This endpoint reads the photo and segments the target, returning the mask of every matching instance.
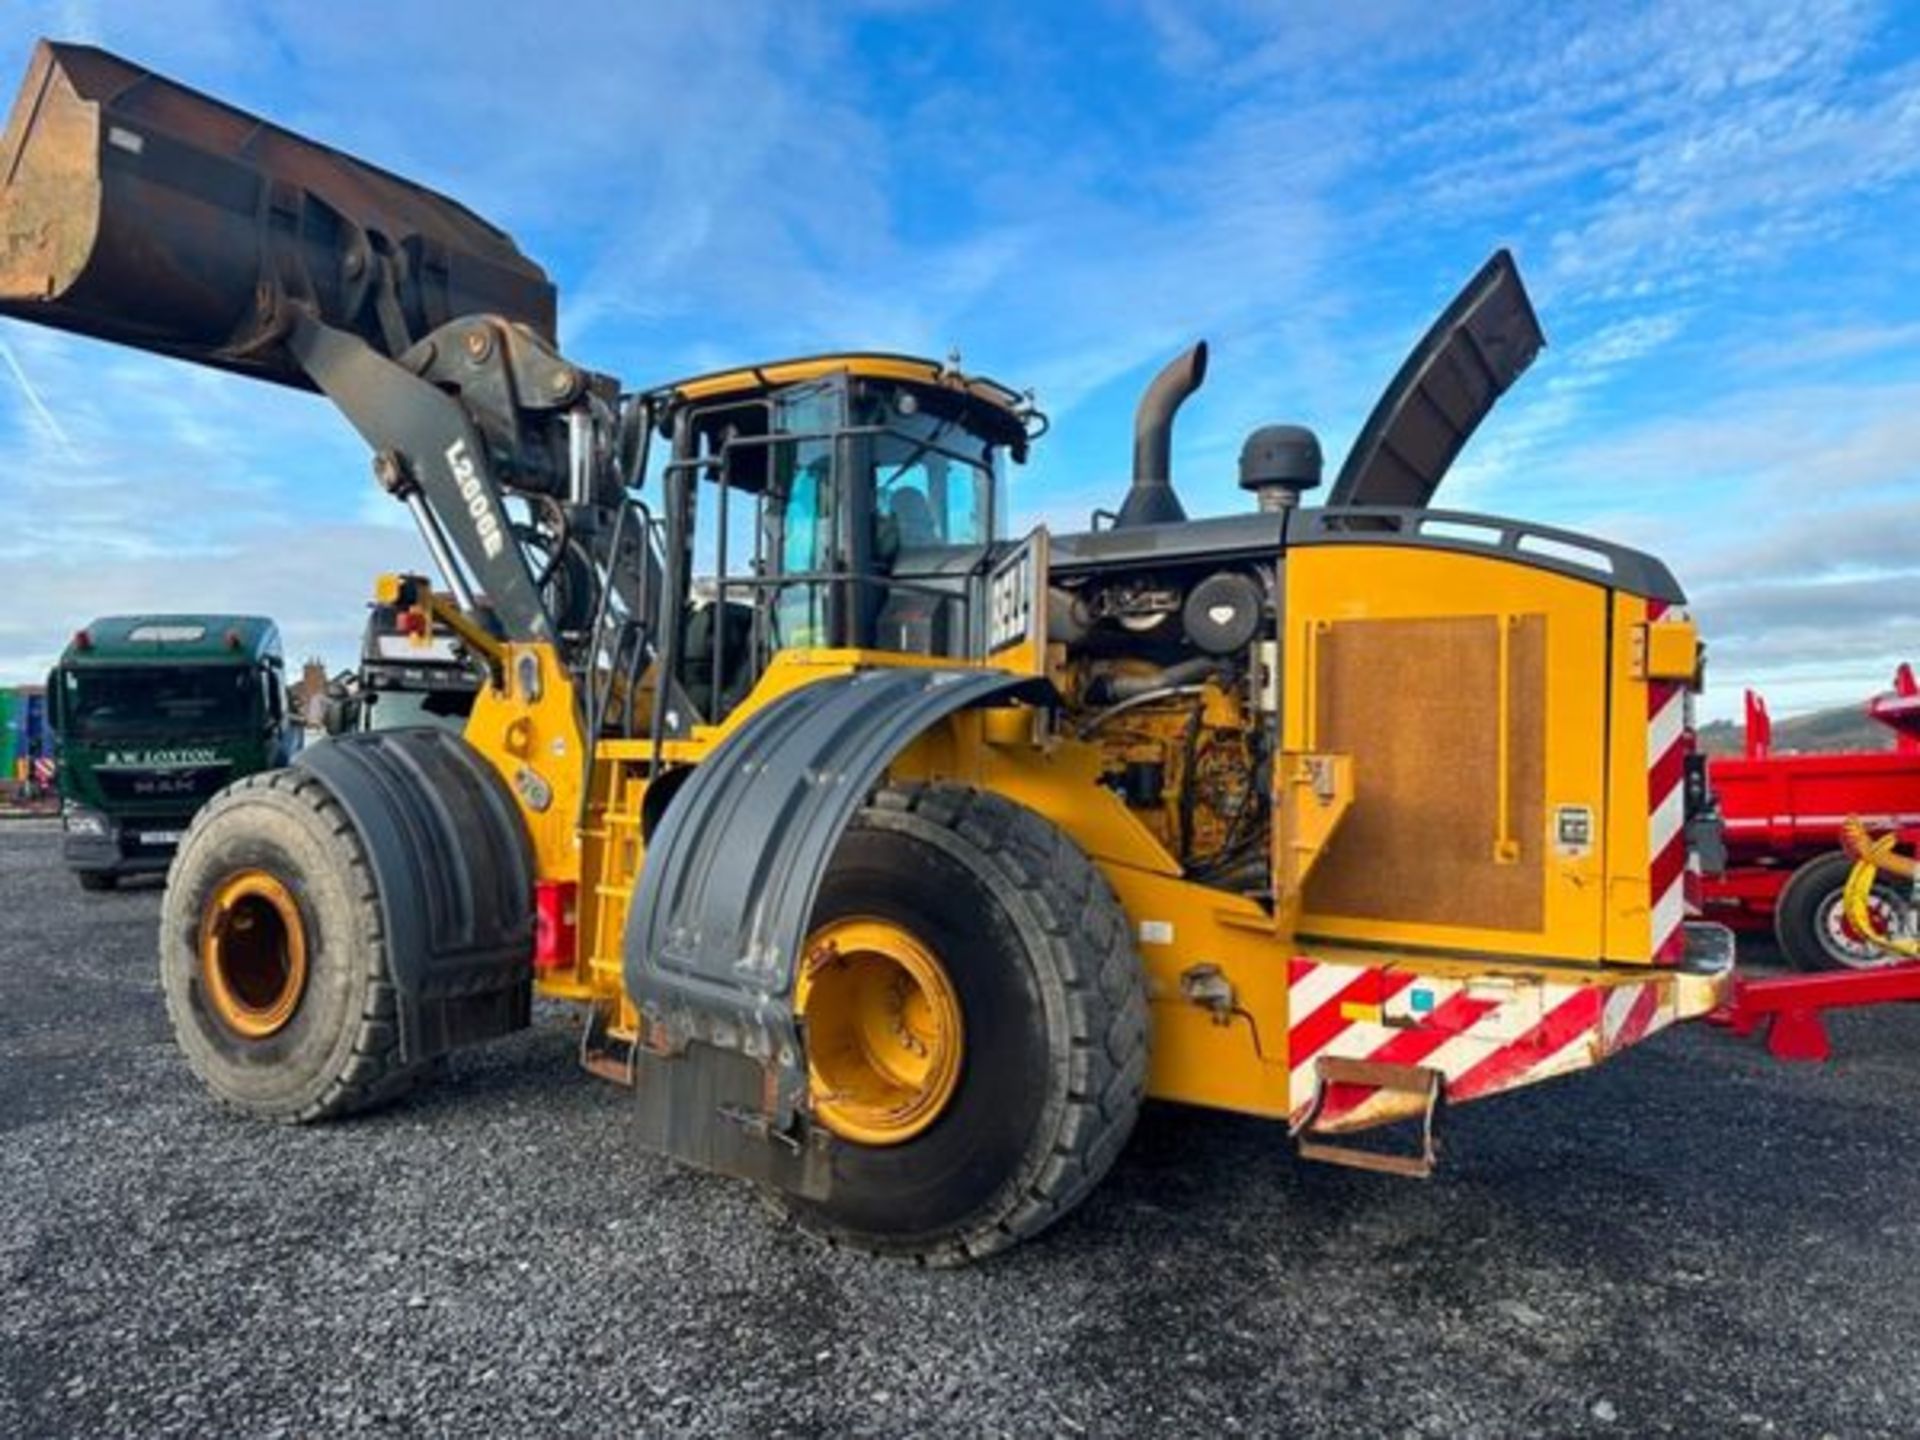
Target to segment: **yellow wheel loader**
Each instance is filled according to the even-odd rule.
[[[1418,344],[1319,505],[1320,445],[1296,425],[1256,430],[1242,454],[1243,513],[1189,519],[1168,478],[1173,414],[1206,375],[1204,344],[1168,364],[1140,402],[1131,488],[1081,533],[1008,535],[1004,480],[1046,425],[1029,398],[949,364],[869,352],[780,361],[630,391],[556,352],[554,289],[509,238],[454,202],[94,50],[42,44],[0,146],[0,306],[16,316],[325,394],[368,441],[378,482],[412,511],[437,577],[386,576],[378,594],[423,633],[452,625],[488,672],[466,729],[340,736],[220,795],[198,817],[171,872],[160,945],[168,1008],[188,1062],[218,1097],[260,1117],[310,1122],[401,1093],[443,1053],[525,1027],[536,994],[579,1005],[583,1064],[631,1092],[633,1142],[774,1188],[806,1227],[858,1247],[940,1264],[989,1254],[1036,1233],[1088,1195],[1122,1148],[1144,1097],[1266,1116],[1309,1157],[1424,1175],[1442,1107],[1587,1067],[1722,998],[1732,956],[1723,931],[1686,924],[1688,707],[1699,651],[1677,584],[1658,560],[1581,534],[1429,507],[1448,464],[1544,341],[1511,259],[1497,254]]]

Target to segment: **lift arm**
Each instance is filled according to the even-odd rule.
[[[376,472],[387,489],[412,508],[426,539],[468,612],[475,608],[475,597],[443,549],[449,543],[468,574],[476,578],[505,637],[520,642],[551,642],[554,630],[520,546],[515,542],[483,441],[467,410],[454,397],[377,352],[359,337],[299,314],[286,340],[291,353],[376,452]]]

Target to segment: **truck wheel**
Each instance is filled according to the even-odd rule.
[[[839,844],[817,901],[794,999],[805,1033],[815,1119],[835,1134],[832,1183],[826,1200],[787,1202],[804,1227],[860,1249],[938,1264],[960,1263],[1005,1248],[1042,1230],[1081,1201],[1112,1165],[1134,1125],[1148,1062],[1144,980],[1125,916],[1104,878],[1073,842],[1045,820],[995,794],[945,787],[885,790],[865,809]]]
[[[290,768],[249,777],[213,797],[193,822],[172,865],[162,910],[161,959],[163,990],[175,1035],[193,1071],[222,1100],[252,1115],[288,1122],[309,1122],[367,1108],[409,1089],[423,1067],[400,1064],[395,992],[389,977],[382,918],[370,865],[352,824],[324,784],[305,771]]]
[[[93,893],[109,892],[117,888],[118,876],[112,872],[104,871],[75,871],[81,890]]]
[[[1844,853],[1834,852],[1806,862],[1794,873],[1780,893],[1775,909],[1775,932],[1781,948],[1794,967],[1804,972],[1876,968],[1898,961],[1861,938],[1844,916],[1843,891],[1854,863]],[[1884,928],[1892,930],[1906,913],[1909,902],[1894,885],[1876,883],[1871,901]]]

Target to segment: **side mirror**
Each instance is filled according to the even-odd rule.
[[[47,722],[50,729],[57,731],[62,728],[62,673],[56,668],[48,673],[45,688]]]
[[[335,683],[328,685],[322,701],[321,725],[328,736],[336,736],[353,732],[359,726],[360,700],[349,694],[344,686]]]

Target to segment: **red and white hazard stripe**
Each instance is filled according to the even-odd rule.
[[[1688,749],[1686,686],[1678,681],[1648,681],[1648,732],[1650,935],[1652,957],[1659,963],[1678,963],[1684,954],[1687,856],[1684,781],[1685,760]],[[1649,601],[1648,622],[1657,621],[1669,608],[1664,602]]]
[[[1563,983],[1531,976],[1440,977],[1388,967],[1327,962],[1301,957],[1290,961],[1289,1103],[1296,1122],[1303,1118],[1316,1093],[1319,1060],[1327,1056],[1439,1070],[1450,1102],[1470,1100],[1588,1067],[1672,1022],[1668,987],[1658,979],[1615,984]],[[1332,1083],[1313,1125],[1316,1130],[1357,1129],[1391,1115],[1381,1091],[1368,1085]]]

